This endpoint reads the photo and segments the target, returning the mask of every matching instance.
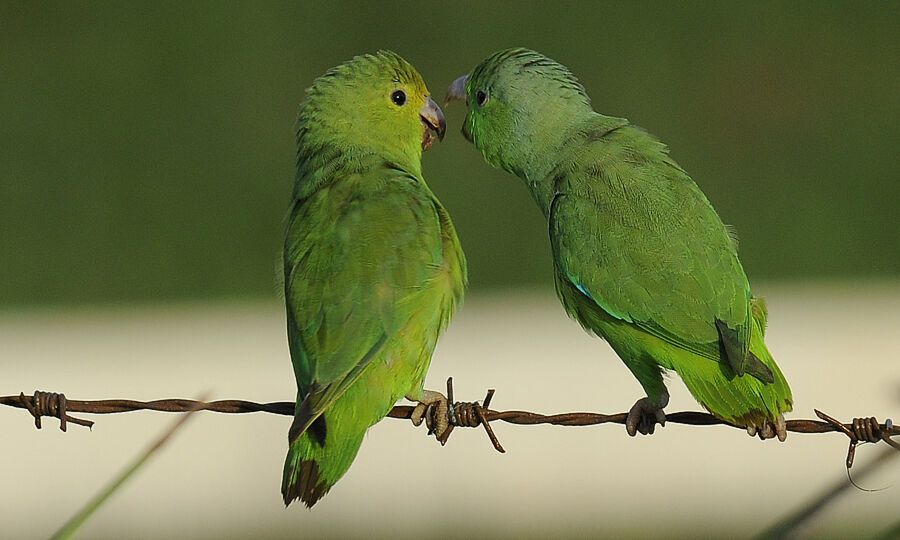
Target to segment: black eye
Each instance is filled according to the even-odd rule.
[[[398,106],[403,106],[406,102],[407,96],[403,90],[395,90],[391,95],[391,99],[394,104]]]
[[[484,91],[480,90],[479,89],[476,93],[476,99],[478,106],[482,106],[486,103],[487,99],[487,95]]]

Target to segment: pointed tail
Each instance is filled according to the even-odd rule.
[[[321,415],[312,426],[301,434],[289,447],[283,470],[282,495],[286,506],[298,498],[310,508],[329,491],[332,486],[346,473],[359,450],[367,427],[348,425],[341,422],[328,421]],[[316,428],[321,421],[322,427]]]

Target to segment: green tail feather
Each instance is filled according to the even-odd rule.
[[[366,428],[346,429],[350,427],[337,422],[327,422],[327,436],[323,445],[318,441],[313,430],[307,430],[295,442],[290,445],[284,467],[282,487],[282,494],[286,506],[298,498],[310,508],[327,493],[330,489],[348,470],[360,448]]]
[[[305,453],[299,449],[295,452],[292,448],[289,452],[285,463],[282,493],[286,507],[293,501],[299,499],[304,502],[307,507],[311,508],[320,498],[326,494],[332,485],[321,478],[317,462],[313,460],[303,460],[300,456]]]
[[[774,422],[780,414],[792,410],[792,396],[788,383],[769,352],[763,339],[765,312],[764,308],[760,310],[753,310],[754,320],[750,350],[772,373],[772,382],[765,382],[749,373],[742,376],[736,376],[723,364],[693,357],[682,362],[674,361],[674,367],[694,397],[710,412],[725,421],[742,426],[754,425],[760,428],[765,421]]]
[[[328,492],[333,485],[347,472],[359,451],[366,431],[388,413],[399,396],[391,393],[384,395],[376,389],[382,388],[385,378],[395,376],[386,362],[371,366],[365,375],[365,384],[354,384],[323,413],[303,431],[289,447],[283,471],[282,494],[286,505],[299,498],[307,507],[311,507]]]

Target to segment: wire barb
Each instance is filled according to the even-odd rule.
[[[18,397],[21,403],[34,418],[36,429],[42,429],[41,416],[57,417],[60,421],[60,431],[67,432],[67,422],[92,428],[94,422],[73,417],[67,414],[67,400],[64,394],[38,391],[36,390],[29,400],[21,391]]]
[[[818,410],[814,410],[817,416],[848,437],[850,441],[845,463],[848,479],[853,486],[862,491],[871,492],[881,491],[881,489],[869,489],[859,486],[852,477],[850,471],[854,462],[857,445],[861,443],[875,443],[882,441],[900,451],[900,446],[890,438],[890,434],[893,430],[893,422],[888,418],[883,426],[879,423],[875,417],[861,418],[854,418],[849,425],[843,424],[832,417]]]
[[[499,442],[484,413],[494,394],[495,389],[489,389],[484,400],[485,406],[476,402],[458,402],[454,401],[453,377],[449,377],[447,381],[447,398],[449,405],[448,416],[449,424],[448,428],[438,439],[442,446],[446,444],[452,431],[456,426],[473,427],[483,426],[487,435],[495,449],[502,454],[506,451]]]
[[[844,433],[850,440],[846,462],[846,467],[848,470],[852,467],[855,455],[856,446],[860,443],[870,442],[874,443],[884,440],[893,446],[889,438],[886,434],[886,431],[891,429],[893,423],[888,419],[883,429],[875,417],[861,418],[854,418],[849,426],[842,423],[817,409],[813,410],[817,416],[831,425],[835,427],[835,430]]]

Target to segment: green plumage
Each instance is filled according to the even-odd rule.
[[[436,340],[462,298],[466,274],[465,261],[449,216],[422,179],[420,162],[422,151],[430,145],[432,126],[443,135],[443,118],[416,70],[396,54],[385,52],[357,57],[320,77],[309,90],[297,121],[298,169],[284,247],[285,294],[289,345],[298,387],[296,414],[289,433],[289,451],[285,462],[282,492],[286,505],[298,497],[310,507],[349,469],[367,429],[385,416],[400,397],[419,398]]]
[[[462,131],[492,164],[522,177],[548,221],[558,295],[566,309],[583,327],[606,339],[640,382],[654,406],[663,407],[669,399],[662,377],[664,369],[677,371],[695,398],[715,416],[737,425],[762,428],[765,423],[777,423],[780,413],[792,410],[791,390],[763,341],[766,315],[765,304],[754,298],[738,257],[735,241],[699,188],[668,154],[667,146],[626,120],[595,113],[582,86],[565,67],[533,51],[512,48],[489,57],[451,88],[451,96],[467,99],[470,108]]]

